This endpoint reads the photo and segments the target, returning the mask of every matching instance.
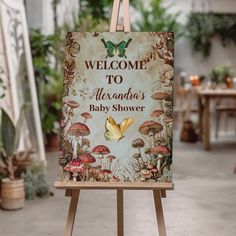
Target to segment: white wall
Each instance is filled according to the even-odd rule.
[[[236,72],[236,46],[234,45],[225,48],[221,44],[221,40],[214,38],[211,51],[211,55],[205,60],[202,55],[198,53],[193,55],[192,52],[189,40],[186,38],[182,38],[176,43],[175,60],[175,67],[176,69],[180,68],[187,72],[187,74],[208,74],[210,70],[214,67],[218,65],[226,62],[230,62],[232,67],[235,68],[235,74]],[[174,12],[178,11],[182,12],[180,19],[182,23],[186,23],[187,16],[191,11],[191,6],[193,1],[195,3],[195,11],[203,11],[202,3],[205,3],[205,11],[210,10],[214,12],[225,13],[236,13],[236,0],[209,0],[209,5],[207,6],[207,0],[198,0],[192,1],[188,0],[180,0],[176,1],[172,0],[166,0],[166,4],[174,3],[174,6],[169,10]]]
[[[26,0],[26,8],[27,12],[28,24],[30,28],[39,28],[43,31],[42,32],[46,34],[50,34],[54,32],[53,12],[52,5],[52,0]],[[79,0],[61,0],[59,4],[57,9],[58,19],[58,24],[61,25],[66,21],[72,23],[72,15],[73,13],[78,14],[79,6]]]

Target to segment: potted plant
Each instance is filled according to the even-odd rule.
[[[19,142],[20,138],[20,134],[23,121],[23,117],[22,116],[23,112],[21,111],[20,117],[15,125],[5,110],[1,108],[0,113],[0,149],[0,173],[3,177],[1,181],[1,196],[2,208],[9,210],[14,210],[22,208],[24,205],[25,192],[24,189],[24,181],[20,177],[19,170],[30,164],[29,163],[31,150],[23,151],[18,151]]]
[[[212,88],[215,89],[217,85],[221,82],[220,80],[220,76],[219,72],[215,69],[213,69],[210,73],[209,77],[210,75],[210,77]]]
[[[213,69],[210,74],[210,78],[213,85],[213,88],[217,86],[216,85],[220,84],[224,84],[225,83],[227,87],[227,84],[229,81],[233,76],[233,72],[231,68],[228,64],[222,64]]]

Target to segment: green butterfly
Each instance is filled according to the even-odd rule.
[[[102,38],[101,40],[103,43],[105,47],[106,49],[107,47],[107,56],[105,57],[114,57],[115,53],[116,54],[120,57],[122,57],[127,58],[125,54],[125,50],[128,46],[132,39],[128,38],[129,39],[124,40],[117,44],[114,44],[114,43],[110,41],[106,41]]]

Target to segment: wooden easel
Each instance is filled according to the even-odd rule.
[[[134,183],[116,182],[118,183],[108,182],[65,182],[67,183],[59,182],[55,182],[55,187],[58,189],[65,189],[66,191],[65,195],[71,198],[68,215],[65,232],[65,236],[72,236],[73,229],[77,206],[81,189],[95,189],[99,190],[104,189],[116,190],[117,194],[117,236],[124,236],[124,225],[123,196],[124,190],[152,190],[154,199],[158,228],[159,236],[166,236],[166,232],[163,212],[162,201],[161,199],[166,197],[166,190],[173,190],[173,183],[144,183],[142,182],[138,183],[132,182]],[[124,16],[124,25],[118,25],[119,12],[121,0],[114,0],[110,29],[110,32],[122,31],[126,32],[130,32],[130,21],[129,4],[129,0],[123,0]]]

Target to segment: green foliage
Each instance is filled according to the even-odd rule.
[[[79,15],[73,14],[73,23],[71,24],[72,23],[69,24],[65,22],[62,29],[61,30],[62,34],[66,35],[67,32],[77,32],[75,31],[84,32],[96,32],[109,31],[109,24],[108,20],[104,19],[96,19],[91,15],[85,15],[83,14]]]
[[[12,156],[14,151],[14,147],[13,143],[15,142],[16,130],[16,128],[13,122],[7,113],[1,107],[1,123],[0,121],[1,126],[1,130],[0,134],[2,143],[2,147],[5,153],[8,157]]]
[[[233,76],[233,72],[229,64],[223,64],[221,65],[220,65],[215,68],[211,71],[209,75],[211,80],[211,81],[217,84],[222,83],[224,83],[228,77],[232,77]]]
[[[136,23],[132,24],[135,30],[143,32],[148,31],[152,32],[155,31],[165,31],[174,32],[175,34],[175,38],[177,39],[183,35],[183,33],[181,29],[181,25],[177,22],[177,19],[180,14],[180,12],[173,14],[168,13],[168,8],[172,7],[171,6],[165,7],[163,5],[163,0],[155,0],[143,1],[139,0],[136,4],[136,8],[139,13],[140,11],[140,20],[138,19]]]
[[[103,20],[108,18],[107,9],[107,7],[111,6],[112,2],[113,1],[107,0],[98,0],[100,1],[94,0],[80,0],[81,14],[82,12],[83,16],[90,15],[95,19],[103,19]]]
[[[15,177],[15,167],[13,163],[13,158],[17,151],[19,145],[20,135],[22,130],[25,114],[26,116],[27,107],[29,106],[24,105],[21,109],[20,115],[16,124],[16,126],[13,122],[7,113],[2,107],[0,110],[0,168],[10,179],[14,179]]]
[[[205,58],[210,55],[212,43],[212,38],[216,36],[220,38],[223,46],[227,46],[232,42],[236,44],[236,14],[232,14],[210,13],[191,13],[189,16],[188,22],[186,26],[187,32],[191,42],[192,46],[193,52],[201,52]]]
[[[25,190],[25,198],[29,200],[37,197],[41,198],[50,196],[51,195],[48,184],[47,183],[44,169],[43,165],[34,165],[36,166],[32,166],[31,169],[26,170],[22,175],[23,180],[24,178]]]
[[[58,55],[58,51],[60,51],[60,47],[58,47],[60,41],[60,37],[53,35],[44,35],[38,30],[33,30],[30,35],[30,41],[34,68],[39,102],[41,119],[42,121],[42,127],[44,132],[47,133],[57,132],[55,123],[58,121],[61,107],[60,102],[61,102],[62,86],[62,70],[56,67],[54,63]],[[60,59],[60,60],[62,64],[62,59]]]

